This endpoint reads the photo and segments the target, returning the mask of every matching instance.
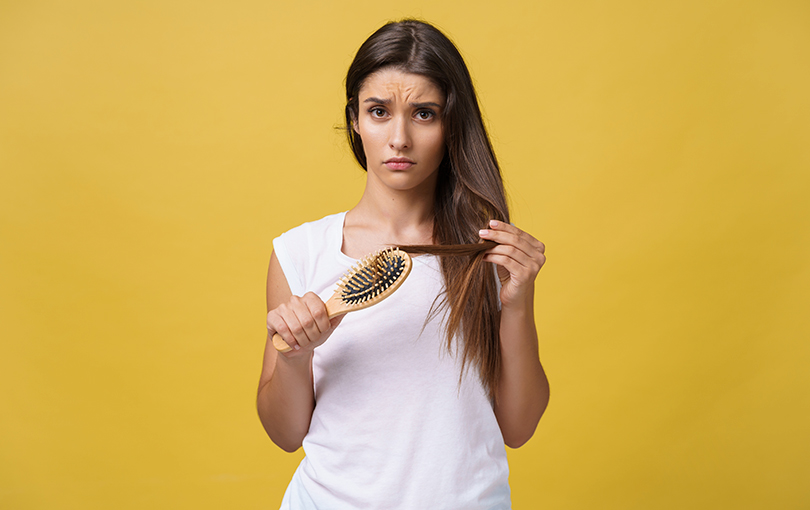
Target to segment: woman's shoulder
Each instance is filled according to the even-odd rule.
[[[311,290],[319,285],[319,276],[325,269],[330,269],[334,265],[341,248],[343,218],[346,212],[341,212],[324,217],[317,220],[306,222],[285,232],[273,240],[274,251],[294,295],[301,295],[307,290]],[[332,278],[331,271],[327,273]],[[341,268],[336,269],[340,274]]]
[[[319,219],[306,222],[283,233],[274,240],[275,245],[280,239],[287,244],[291,243],[295,245],[310,244],[310,242],[321,243],[330,238],[330,234],[334,234],[337,229],[342,229],[343,219],[345,212],[340,212],[323,217]]]

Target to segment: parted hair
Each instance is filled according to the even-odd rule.
[[[346,79],[345,129],[354,157],[365,170],[367,165],[362,139],[352,126],[359,116],[358,94],[365,80],[372,74],[384,68],[392,68],[424,76],[432,81],[446,95],[441,120],[445,139],[446,151],[439,168],[434,206],[433,245],[399,247],[411,253],[439,254],[446,291],[434,305],[434,314],[448,310],[445,323],[448,349],[461,352],[462,372],[469,365],[475,366],[491,398],[495,398],[501,367],[499,328],[500,321],[496,277],[492,264],[482,261],[483,252],[495,243],[481,242],[478,233],[492,219],[509,222],[509,213],[500,169],[485,127],[470,74],[459,51],[446,35],[430,24],[413,18],[385,24],[363,43],[349,68]]]

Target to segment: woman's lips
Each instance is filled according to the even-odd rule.
[[[413,161],[406,158],[391,158],[386,160],[384,164],[391,170],[404,170],[409,168],[415,164]]]

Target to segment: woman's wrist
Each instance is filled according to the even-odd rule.
[[[524,296],[501,303],[501,315],[506,314],[516,316],[534,315],[534,299],[533,292]]]
[[[311,365],[312,351],[303,353],[293,352],[290,354],[285,354],[279,353],[276,364],[277,366],[282,365],[285,369],[297,372],[307,371],[307,375]]]

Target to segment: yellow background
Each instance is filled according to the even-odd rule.
[[[0,507],[4,509],[275,508],[300,456],[281,453],[265,436],[253,409],[264,339],[264,277],[273,237],[302,222],[353,206],[365,182],[339,131],[344,74],[359,44],[386,20],[417,15],[434,22],[456,40],[471,68],[507,181],[516,222],[548,244],[548,261],[539,278],[537,307],[543,360],[552,383],[552,404],[530,444],[509,453],[515,509],[810,508],[810,262],[810,4],[804,1],[568,2],[390,2],[9,1],[0,1]]]

